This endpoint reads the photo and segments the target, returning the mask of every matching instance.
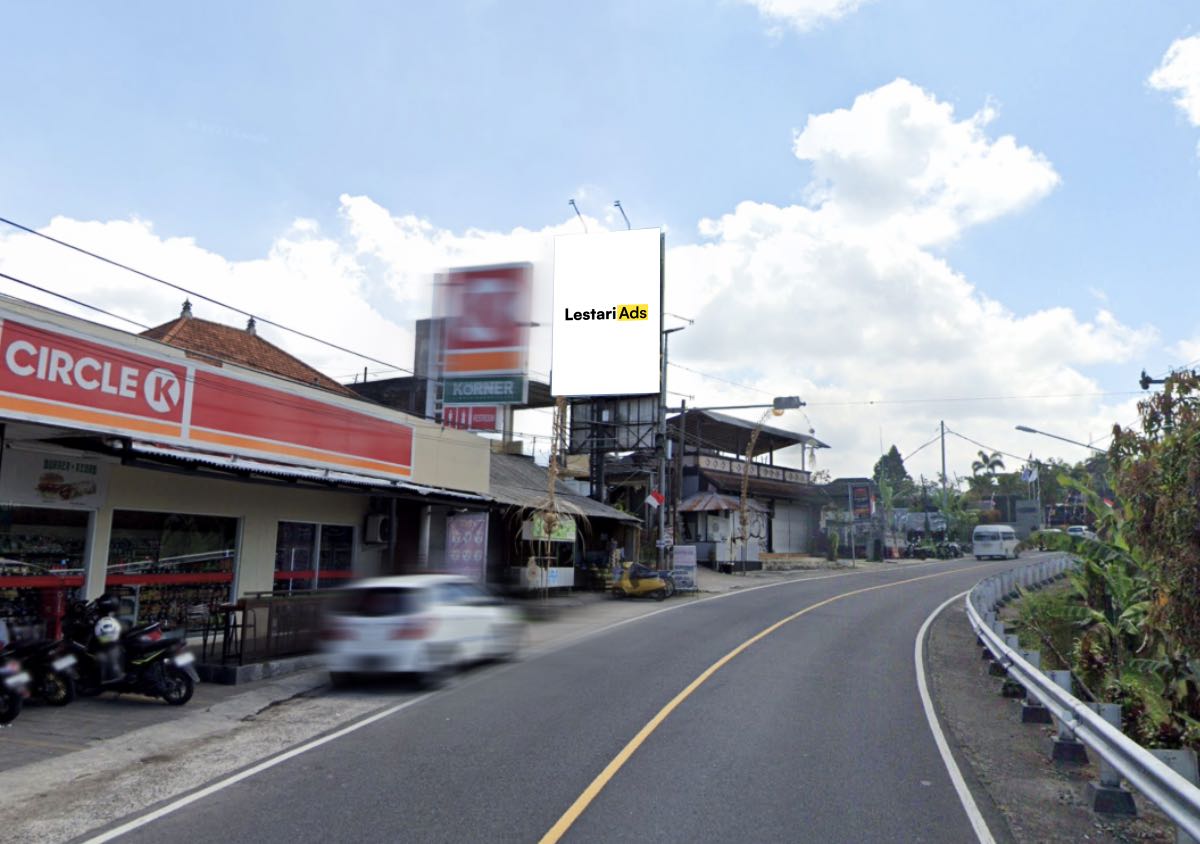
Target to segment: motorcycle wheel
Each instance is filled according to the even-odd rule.
[[[49,671],[42,679],[38,686],[37,692],[44,701],[53,706],[64,706],[72,702],[76,696],[76,688],[74,680],[69,676]]]
[[[667,590],[664,588],[655,591],[651,596],[657,601],[661,601],[667,598]]]
[[[20,713],[22,706],[22,699],[20,695],[9,692],[4,692],[0,694],[0,725],[6,725],[12,722]]]
[[[670,580],[665,580],[665,597],[671,597],[675,593],[676,589],[674,582]]]
[[[162,696],[168,705],[177,706],[185,704],[190,700],[194,692],[194,681],[184,670],[172,665],[164,668],[164,685]]]

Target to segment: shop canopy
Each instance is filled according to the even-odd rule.
[[[679,512],[706,512],[737,511],[741,509],[741,502],[739,498],[715,492],[702,492],[694,495],[681,502],[678,508]],[[768,508],[752,499],[747,499],[747,509],[757,512],[767,512]]]
[[[533,510],[546,509],[549,497],[549,478],[547,469],[536,465],[531,457],[496,453],[492,455],[490,471],[491,479],[489,498],[500,503]],[[590,518],[603,518],[632,523],[640,523],[639,519],[628,513],[571,491],[560,481],[556,487],[555,495],[558,512]]]
[[[711,410],[690,410],[668,420],[669,436],[673,439],[677,438],[680,426],[684,428],[686,442],[705,448],[744,457],[756,427],[760,430],[755,443],[753,457],[791,446],[800,445],[815,448],[830,447],[813,436],[747,420]]]

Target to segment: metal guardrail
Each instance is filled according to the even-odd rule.
[[[1050,678],[1005,641],[1005,630],[995,611],[1004,598],[1015,597],[1018,587],[1028,588],[1045,585],[1079,564],[1065,555],[1056,558],[999,574],[980,581],[967,595],[967,612],[972,626],[984,644],[1012,679],[1019,683],[1063,725],[1089,748],[1095,751],[1135,788],[1160,808],[1179,828],[1200,841],[1200,790],[1095,712],[1089,704],[1080,701]]]

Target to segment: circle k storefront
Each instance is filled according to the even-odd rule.
[[[414,513],[431,503],[478,504],[487,492],[489,451],[485,440],[324,390],[230,364],[0,296],[0,620],[26,635],[55,636],[67,600],[111,591],[123,597],[125,612],[142,622],[156,620],[184,627],[190,613],[257,592],[327,588],[352,577],[399,570],[415,557],[423,536],[382,536],[370,526],[389,512],[393,523],[422,524]]]

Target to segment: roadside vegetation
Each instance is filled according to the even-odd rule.
[[[1189,747],[1200,751],[1200,379],[1188,372],[1168,377],[1163,390],[1140,403],[1138,428],[1116,428],[1108,456],[1107,485],[1060,474],[1058,482],[1079,492],[1095,521],[1096,538],[1043,532],[1030,541],[1070,553],[1083,563],[1070,577],[1068,587],[1023,595],[1017,620],[1022,640],[1042,651],[1046,667],[1070,668],[1082,698],[1121,704],[1125,732],[1147,747]],[[1112,498],[1094,491],[1112,489]]]

